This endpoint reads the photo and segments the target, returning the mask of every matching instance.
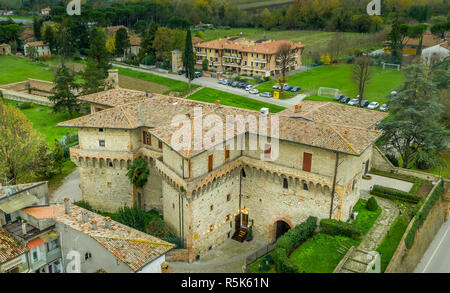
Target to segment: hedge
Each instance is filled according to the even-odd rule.
[[[288,258],[291,252],[303,243],[303,242],[312,237],[317,227],[317,217],[309,217],[306,221],[296,226],[292,229],[288,231],[282,236],[278,239],[276,243],[276,247],[273,254],[274,258],[275,266],[279,273],[295,273],[298,271],[298,267]]]
[[[412,225],[405,238],[405,244],[408,249],[412,247],[415,237],[417,231],[423,224],[427,217],[429,213],[444,191],[444,185],[443,187],[444,182],[442,179],[426,202],[424,203],[422,208],[417,214]]]
[[[386,187],[377,185],[374,185],[370,193],[373,195],[378,195],[376,196],[384,197],[389,199],[400,200],[413,203],[417,203],[420,201],[421,197],[417,195],[408,192],[404,192],[396,189]]]
[[[320,222],[320,231],[327,234],[332,235],[342,235],[351,238],[355,240],[359,240],[362,239],[363,233],[362,229],[352,224],[340,221],[328,219],[322,219]]]
[[[371,169],[369,173],[385,177],[396,179],[403,181],[409,182],[411,183],[415,183],[416,179],[415,177],[410,176],[396,173],[383,171],[375,169]]]

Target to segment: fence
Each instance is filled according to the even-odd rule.
[[[249,272],[249,265],[254,262],[261,257],[271,252],[275,249],[276,245],[276,243],[272,243],[264,246],[258,249],[258,250],[246,257],[246,262],[245,260],[246,268],[246,272]]]

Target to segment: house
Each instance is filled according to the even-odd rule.
[[[41,9],[41,15],[50,15],[51,10],[52,9],[48,7],[46,8]]]
[[[165,261],[165,254],[175,246],[148,234],[141,232],[112,220],[108,217],[104,217],[69,203],[67,198],[63,204],[27,208],[22,211],[25,218],[40,222],[47,221],[54,223],[54,233],[61,235],[60,247],[63,258],[68,261],[64,272],[73,272],[90,273],[101,271],[109,273],[161,273],[161,266]],[[75,253],[79,256],[74,259],[81,261],[77,264],[70,263]]]
[[[192,42],[194,46],[201,43],[205,42],[206,41],[202,39],[202,38],[194,36],[192,39]]]
[[[8,44],[2,43],[4,44],[0,44],[0,55],[4,56],[11,55],[11,46]]]
[[[255,41],[239,37],[231,37],[205,42],[199,43],[194,46],[196,53],[197,60],[197,65],[200,66],[205,58],[209,61],[209,67],[218,71],[230,71],[242,74],[254,75],[263,77],[279,75],[281,72],[280,64],[276,56],[281,46],[285,44],[289,44],[294,52],[294,60],[290,65],[288,71],[299,69],[302,65],[301,60],[303,50],[305,46],[301,44],[286,41],[282,41],[263,40]]]
[[[22,42],[27,43],[33,41],[35,41],[34,35],[34,31],[31,29],[25,29],[21,34],[19,38]]]
[[[422,60],[429,66],[440,62],[450,55],[450,49],[449,44],[450,43],[447,42],[427,48],[422,51]]]
[[[126,26],[122,25],[118,25],[116,26],[110,26],[106,27],[106,31],[108,35],[114,35],[118,30],[122,28],[126,30],[128,34],[130,30]]]
[[[5,230],[0,227],[0,273],[22,273],[28,271],[28,260],[27,258],[28,248],[17,240],[14,236]]]
[[[360,196],[360,184],[363,175],[370,171],[373,145],[382,134],[374,126],[386,117],[385,113],[328,102],[306,101],[276,114],[269,114],[265,108],[258,112],[221,105],[219,100],[213,104],[161,95],[136,93],[135,100],[130,99],[130,92],[106,92],[78,98],[93,105],[104,105],[105,109],[83,117],[60,123],[60,127],[77,128],[80,144],[70,149],[71,160],[79,167],[82,196],[95,210],[114,211],[125,204],[130,206],[134,204],[145,210],[157,209],[163,213],[165,222],[174,234],[181,239],[188,252],[190,261],[197,259],[229,238],[244,241],[250,226],[254,236],[270,243],[310,216],[347,220]],[[127,177],[127,166],[137,159],[143,159],[148,165],[150,171],[146,185],[136,190]],[[208,139],[212,125],[199,128],[198,124],[212,115],[229,128],[217,130],[224,135]],[[259,133],[245,121],[260,121],[260,119],[280,122],[270,127],[266,133]],[[197,143],[199,138],[209,140],[211,144]],[[179,136],[180,130],[186,130],[185,136]],[[214,122],[215,127],[222,124]]]
[[[54,226],[53,222],[45,221],[39,222],[29,218],[22,213],[22,209],[48,204],[48,187],[46,182],[33,183],[2,187],[0,190],[0,225],[4,235],[8,234],[15,238],[16,242],[21,244],[15,248],[9,243],[10,249],[15,249],[20,254],[21,266],[18,270],[20,272],[28,271],[26,272],[47,273],[54,273],[62,271],[61,260],[61,254],[59,248],[59,235],[52,230]],[[24,247],[26,251],[26,256],[22,251],[19,247]],[[19,259],[17,258],[17,264],[19,264]]]
[[[443,40],[429,32],[424,34],[422,42],[422,50],[439,45],[445,43],[446,43],[446,39],[450,36],[447,32],[446,36],[447,37]],[[418,39],[406,37],[403,42],[403,53],[409,55],[416,55],[420,40]],[[386,52],[390,52],[391,47],[390,49],[391,43],[389,42],[385,42],[385,46],[384,51]]]
[[[170,53],[172,53],[172,72],[177,72],[182,69],[183,69],[183,62],[182,60],[183,52],[179,50],[174,50]]]
[[[141,49],[141,38],[137,37],[131,37],[130,40],[130,48],[128,48],[126,53],[128,54],[132,54],[136,56],[138,55]]]
[[[25,56],[29,56],[31,47],[36,49],[37,56],[34,57],[40,57],[44,55],[50,55],[51,53],[49,46],[42,41],[36,41],[34,42],[30,42],[25,44],[24,47],[24,52]]]

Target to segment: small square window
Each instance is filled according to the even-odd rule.
[[[105,147],[105,141],[103,140],[99,140],[99,146],[101,147]]]
[[[99,132],[102,132],[100,133],[104,132],[104,129],[103,128],[99,128]]]

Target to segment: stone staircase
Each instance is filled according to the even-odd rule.
[[[241,242],[241,243],[245,241],[247,237],[247,229],[243,228],[241,228],[235,232],[232,238],[234,240]]]

